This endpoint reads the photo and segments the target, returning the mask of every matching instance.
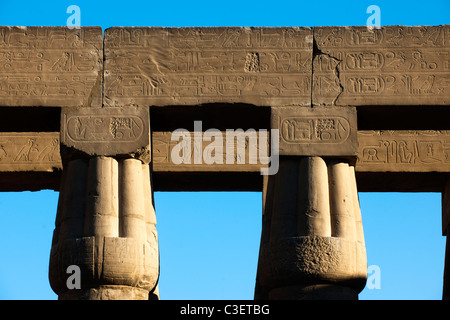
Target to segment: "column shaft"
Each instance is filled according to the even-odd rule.
[[[255,289],[255,298],[266,299],[357,299],[358,293],[365,287],[367,267],[363,233],[354,170],[346,161],[326,160],[320,157],[281,157],[278,174],[265,178],[263,197],[263,226],[257,276],[257,285]]]

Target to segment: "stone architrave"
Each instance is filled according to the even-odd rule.
[[[271,123],[272,129],[278,129],[280,138],[279,145],[279,153],[282,157],[284,155],[299,156],[332,156],[355,157],[358,149],[356,108],[348,107],[316,107],[312,108],[308,107],[279,107],[277,108],[272,108]]]
[[[73,151],[86,154],[88,156],[100,156],[131,157],[139,159],[148,164],[151,158],[151,149],[149,119],[149,112],[148,108],[142,107],[134,107],[130,106],[125,108],[78,108],[74,109],[68,108],[63,108],[61,119],[61,144],[62,152]]]
[[[175,148],[181,144],[184,140],[172,140],[172,132],[152,132],[152,163],[154,172],[223,172],[227,171],[236,172],[259,172],[263,167],[267,167],[269,163],[264,160],[270,156],[270,131],[266,131],[264,135],[255,130],[251,131],[243,131],[234,130],[233,139],[227,138],[227,133],[224,131],[216,133],[222,138],[222,142],[219,146],[213,137],[212,142],[203,140],[206,135],[204,131],[201,134],[201,149],[196,150],[195,133],[191,132],[189,136],[190,145],[187,150],[190,153],[188,163],[184,162],[175,164],[172,157]],[[233,157],[231,162],[227,163],[227,148],[233,152]],[[200,152],[201,163],[195,163],[195,152]],[[204,160],[208,155],[212,155],[214,162],[208,163]],[[243,147],[241,151],[238,147],[238,145]],[[214,143],[214,147],[210,146]]]
[[[356,168],[358,172],[450,172],[450,130],[372,130],[374,131],[365,130],[363,131],[358,131],[358,140],[359,144],[358,157]]]
[[[47,106],[56,107],[79,106],[102,106],[103,47],[103,33],[101,27],[84,27],[71,29],[67,27],[0,27],[0,106]]]
[[[0,135],[0,172],[23,172],[27,171],[42,172],[50,172],[62,169],[62,164],[60,154],[60,137],[59,132],[2,132]]]
[[[115,27],[105,30],[105,49],[104,104],[108,106],[138,105],[153,106],[180,105],[193,105],[218,102],[229,103],[247,103],[266,106],[289,105],[310,105],[311,97],[311,74],[313,41],[311,28],[290,27],[286,28],[250,28],[228,27],[192,28],[170,28]]]
[[[360,130],[357,132],[358,142],[357,162],[355,168],[357,172],[450,172],[450,132],[446,130]],[[28,171],[47,172],[62,169],[62,163],[60,153],[60,132],[2,132],[0,136],[0,172],[24,172]],[[268,164],[262,164],[259,158],[255,159],[257,163],[250,163],[248,137],[245,138],[245,161],[242,165],[236,162],[227,165],[225,153],[221,164],[195,164],[193,159],[194,153],[191,153],[191,163],[174,164],[171,160],[171,154],[174,148],[179,142],[171,140],[171,132],[152,132],[152,154],[153,172],[223,171],[259,172],[261,168]],[[262,147],[263,154],[270,149],[269,140],[265,148],[257,135],[257,155]],[[233,139],[234,143],[233,149],[237,157],[237,141]],[[191,133],[191,150],[194,150],[194,137]],[[202,154],[210,142],[203,142]],[[223,150],[226,151],[226,142],[224,138]],[[227,133],[222,132],[223,138]]]
[[[388,26],[370,29],[364,26],[356,27],[314,27],[314,39],[317,50],[313,63],[313,105],[337,105],[341,106],[352,105],[360,106],[369,105],[448,105],[450,101],[450,24],[440,26]]]

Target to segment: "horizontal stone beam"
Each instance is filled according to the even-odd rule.
[[[377,105],[448,105],[450,101],[450,67],[449,63],[450,37],[450,25],[438,26],[389,26],[371,29],[365,27],[253,28],[222,27],[218,28],[110,28],[105,31],[105,81],[104,104],[110,106],[136,104],[161,106],[212,103],[248,103],[261,106],[306,105],[372,106]]]
[[[450,172],[450,130],[400,130],[396,131],[384,130],[376,131],[358,131],[358,140],[359,144],[357,165],[356,170],[360,172]]]
[[[356,172],[450,172],[450,130],[437,131],[427,130],[409,131],[399,130],[395,131],[383,130],[374,131],[360,130],[357,134],[359,145],[357,155]],[[222,139],[222,147],[212,148],[214,138],[209,141],[204,140],[204,131],[199,136],[202,144],[195,144],[194,132],[190,132],[189,162],[174,163],[173,156],[182,157],[180,144],[182,140],[179,135],[172,136],[172,132],[152,132],[152,150],[153,172],[259,172],[261,168],[268,166],[261,163],[261,155],[268,155],[270,135],[263,136],[266,140],[266,145],[260,141],[259,134],[254,134],[257,139],[256,144],[251,144],[246,130],[241,133],[244,153],[237,151],[238,138],[226,140],[226,132],[221,132]],[[0,172],[49,172],[62,169],[59,147],[60,136],[59,132],[19,133],[9,133],[0,133]],[[227,163],[226,152],[229,143],[228,149],[233,151],[233,159]],[[208,154],[212,149],[223,150],[221,154]],[[209,156],[213,157],[214,163],[208,164],[204,161]],[[194,159],[196,152],[200,157],[200,163]],[[218,163],[220,156],[223,163]]]
[[[314,27],[314,37],[317,53],[314,58],[313,77],[313,105],[353,105],[357,106],[372,105],[449,105],[450,98],[450,25],[442,26],[419,26],[415,27],[399,26],[389,26],[371,29],[363,26],[359,27]]]
[[[191,105],[210,103],[242,103],[275,107],[289,105],[301,106],[316,105],[363,106],[386,105],[450,105],[450,25],[436,26],[389,26],[371,29],[364,27],[285,27],[281,28],[199,27],[175,28],[147,27],[115,27],[105,30],[105,38],[100,27],[84,27],[71,29],[67,27],[0,27],[0,106],[44,106],[57,107],[80,106],[86,107],[139,105],[148,106]]]
[[[11,133],[7,132],[5,133],[0,133],[0,172],[49,172],[62,169],[62,165],[60,153],[60,136],[59,132],[49,132]]]
[[[313,37],[312,28],[259,28],[221,27],[195,28],[114,27],[105,30],[105,81],[104,104],[110,106],[119,106],[134,104],[149,106],[182,105],[220,102],[229,103],[248,103],[265,106],[282,104],[301,105],[310,105],[311,95],[311,74],[313,50]]]
[[[87,27],[71,29],[67,27],[0,27],[0,106],[47,106],[55,107],[78,106],[102,106],[103,46],[103,33],[101,27]]]

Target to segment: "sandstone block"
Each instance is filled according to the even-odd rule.
[[[61,117],[61,145],[64,154],[71,150],[83,153],[90,156],[124,156],[137,158],[148,163],[151,157],[149,118],[149,112],[147,107],[131,107],[124,108],[81,108],[73,109],[67,108],[63,109]]]
[[[450,39],[450,25],[441,26],[420,26],[416,27],[398,26],[388,26],[377,29],[370,29],[364,26],[358,27],[314,27],[314,37],[317,50],[313,63],[313,105],[387,105],[391,104],[404,105],[446,105],[450,103],[450,68],[449,61]]]
[[[105,30],[105,81],[104,104],[110,106],[121,106],[130,104],[150,106],[197,104],[217,102],[236,103],[249,103],[257,105],[274,106],[283,104],[302,105],[310,105],[311,93],[312,29],[292,27],[288,28],[249,28],[227,27],[195,28],[123,28],[116,27]]]
[[[359,172],[450,172],[450,131],[446,130],[376,130],[370,131],[368,130],[358,131],[358,140],[359,144],[358,153],[358,158],[356,167]]]
[[[280,155],[315,156],[356,156],[358,143],[357,138],[357,124],[356,109],[349,107],[344,108],[322,107],[324,108],[316,107],[312,108],[306,107],[282,107],[278,108],[272,108],[271,125],[272,129],[279,129],[279,138],[280,136],[279,149]]]
[[[23,172],[27,171],[44,172],[50,172],[56,170],[62,169],[61,156],[60,158],[59,132],[0,132],[0,172]]]
[[[52,106],[56,107],[67,106],[102,106],[103,46],[103,33],[101,27],[83,27],[79,29],[70,29],[66,27],[0,27],[0,106]]]
[[[209,141],[203,141],[206,132],[196,133],[202,136],[198,139],[200,143],[196,142],[195,132],[190,132],[188,137],[184,139],[172,139],[172,132],[152,132],[152,149],[153,171],[164,172],[217,172],[221,171],[242,172],[258,172],[263,167],[269,166],[264,159],[270,155],[270,131],[260,135],[256,130],[252,131],[242,130],[242,132],[235,131],[232,139],[228,138],[225,131],[215,133],[222,139],[219,143],[214,137]],[[184,162],[179,163],[175,163],[172,158],[172,154],[184,156],[182,151],[178,152],[177,149],[185,141],[189,142],[187,149],[189,156]],[[227,150],[232,152],[232,159],[227,161]],[[214,160],[208,164],[208,158]],[[200,156],[195,156],[196,152]],[[199,161],[195,160],[199,157]]]

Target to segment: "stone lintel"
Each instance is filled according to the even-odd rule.
[[[105,78],[104,104],[110,106],[120,106],[131,104],[150,106],[183,105],[194,105],[219,102],[226,103],[246,103],[263,106],[292,105],[311,105],[311,73],[313,49],[312,28],[286,27],[269,28],[261,27],[197,27],[175,28],[145,27],[114,27],[105,30]]]
[[[394,130],[365,130],[363,131],[358,131],[358,139],[359,143],[358,158],[356,168],[358,172],[450,172],[450,130]]]
[[[272,108],[271,123],[271,129],[279,129],[279,154],[291,156],[325,156],[350,158],[354,158],[357,154],[358,147],[357,132],[357,123],[356,108],[350,107],[316,107],[312,108],[308,107],[280,107],[278,108]]]
[[[370,29],[364,26],[352,27],[314,27],[314,40],[317,48],[313,63],[313,105],[361,105],[448,105],[450,101],[450,24],[440,26],[387,26],[379,28]]]
[[[59,132],[0,132],[0,172],[51,172],[62,169],[60,153]]]
[[[384,172],[400,173],[404,172],[415,173],[450,172],[450,131],[444,130],[359,130],[357,134],[359,147],[356,165],[356,171],[369,173]],[[60,132],[1,132],[0,137],[0,172],[49,172],[62,169],[61,157],[59,150]],[[175,146],[179,144],[181,140],[171,140],[172,132],[152,132],[152,148],[153,172],[218,172],[222,171],[237,172],[259,172],[261,168],[268,166],[255,159],[257,163],[250,163],[249,153],[250,148],[248,135],[244,138],[245,161],[237,163],[237,139],[234,139],[234,162],[227,165],[225,152],[227,144],[226,133],[222,131],[223,141],[223,157],[222,164],[215,163],[211,164],[201,163],[197,165],[194,161],[194,133],[191,131],[191,163],[174,164],[171,160],[171,155]],[[256,148],[259,156],[259,149],[270,150],[268,134],[267,147],[263,146],[258,135]],[[202,156],[211,141],[202,141]],[[243,135],[247,134],[244,130]]]
[[[78,106],[102,106],[103,47],[103,33],[101,27],[84,27],[71,29],[67,27],[0,27],[0,106],[44,106],[55,107]]]
[[[270,134],[268,130],[263,136],[257,130],[240,130],[236,129],[231,135],[224,131],[218,132],[216,137],[210,138],[203,132],[200,134],[194,132],[190,132],[188,137],[181,138],[176,134],[173,138],[171,132],[152,132],[152,149],[153,171],[164,172],[258,172],[269,165],[263,160],[270,155]],[[189,155],[182,163],[176,163],[173,158],[183,156],[183,152],[180,149],[181,144],[187,142]],[[228,150],[232,152],[231,157],[227,157]],[[217,139],[221,139],[220,143]]]
[[[151,157],[150,132],[150,125],[149,112],[148,108],[129,106],[125,108],[63,108],[61,116],[61,148],[63,156],[75,154],[93,156],[130,157],[139,159],[146,163],[150,163]]]

